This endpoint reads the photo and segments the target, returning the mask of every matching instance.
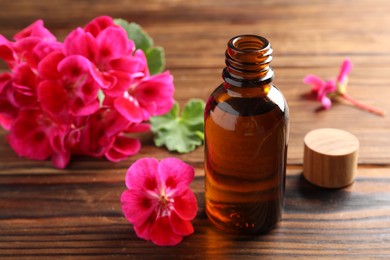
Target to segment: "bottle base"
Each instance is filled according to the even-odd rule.
[[[234,223],[228,223],[223,222],[216,218],[206,210],[206,214],[211,223],[218,229],[230,234],[241,235],[262,235],[267,233],[277,227],[278,223],[280,223],[282,218],[278,218],[275,222],[267,224],[268,225],[259,226],[255,226],[255,224],[251,223],[242,223],[238,222]]]

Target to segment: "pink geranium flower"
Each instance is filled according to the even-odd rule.
[[[82,116],[91,115],[99,109],[98,93],[99,85],[95,80],[93,75],[94,65],[86,58],[80,55],[72,55],[63,59],[57,65],[57,61],[53,62],[55,72],[51,74],[58,73],[59,77],[57,80],[47,80],[41,81],[38,90],[38,97],[44,110],[55,117],[55,115],[60,115],[64,117],[68,111],[71,115],[78,116]]]
[[[124,191],[121,198],[123,212],[127,220],[132,223],[137,236],[146,240],[150,240],[157,245],[166,246],[176,245],[182,241],[183,237],[192,234],[194,230],[191,221],[195,216],[198,208],[196,198],[193,192],[188,187],[194,177],[194,169],[190,166],[179,160],[174,158],[167,158],[160,161],[153,158],[145,158],[137,161],[128,169],[126,177],[126,185],[128,190]]]
[[[111,26],[99,31],[96,37],[89,32],[79,28],[70,33],[64,41],[64,50],[66,55],[82,55],[94,63],[99,73],[94,74],[96,80],[103,82],[102,86],[106,95],[113,97],[121,95],[133,82],[134,73],[141,74],[143,78],[147,72],[147,64],[144,57],[140,57],[136,54],[141,50],[135,51],[135,45],[133,41],[128,39],[124,29],[116,26]]]
[[[308,84],[312,84],[312,91],[314,95],[316,95],[317,100],[321,102],[323,107],[327,109],[331,108],[332,102],[328,96],[330,94],[336,91],[338,89],[334,80],[324,81],[318,77],[314,75],[307,75],[304,79],[304,83]]]
[[[168,98],[166,97],[172,96],[174,91],[173,78],[168,72],[167,72],[149,77],[146,77],[123,93],[123,96],[117,98],[114,102],[114,106],[118,112],[130,121],[135,122],[140,122],[144,120],[148,120],[151,116],[161,115],[166,113],[173,107],[173,99]]]
[[[309,74],[303,80],[305,84],[312,85],[312,93],[316,96],[317,100],[321,102],[323,108],[328,109],[332,106],[332,98],[339,97],[343,98],[349,102],[353,105],[362,109],[378,115],[384,116],[384,111],[380,109],[362,103],[356,100],[351,96],[347,92],[348,76],[352,68],[352,64],[349,59],[345,59],[342,64],[338,76],[336,80],[332,80],[324,81],[320,78],[318,76]]]
[[[131,133],[145,132],[150,129],[148,127],[144,127],[142,124],[135,126],[124,118],[115,110],[107,108],[102,108],[92,115],[83,124],[83,126],[80,130],[80,141],[73,149],[78,153],[85,154],[96,157],[104,156],[111,161],[117,162],[131,155],[138,153],[141,147],[141,142],[137,139],[122,135],[124,132]]]
[[[26,110],[21,111],[18,117],[13,124],[8,137],[9,142],[12,148],[16,151],[18,155],[32,159],[39,160],[44,160],[51,157],[53,164],[59,168],[64,168],[70,159],[70,152],[68,142],[73,141],[69,139],[74,137],[69,135],[70,129],[65,125],[58,125],[53,122],[38,110],[36,109]]]

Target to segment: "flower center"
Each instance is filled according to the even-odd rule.
[[[167,196],[167,195],[163,194],[160,196],[160,200],[159,200],[162,205],[169,205],[167,204],[171,203],[172,200]]]
[[[173,204],[174,200],[167,195],[166,196],[165,191],[162,191],[160,196],[159,197],[158,218],[159,217],[171,216],[170,215],[173,208]]]

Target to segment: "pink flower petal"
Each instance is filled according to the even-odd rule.
[[[158,171],[160,175],[162,180],[165,184],[167,189],[167,194],[169,190],[174,190],[187,189],[188,185],[192,182],[195,174],[194,168],[180,160],[175,158],[166,158],[161,160],[158,166]]]
[[[4,93],[6,89],[7,88],[11,86],[12,86],[12,74],[7,72],[0,74],[0,95]]]
[[[342,64],[340,70],[339,74],[337,78],[337,82],[340,84],[344,84],[344,82],[346,78],[349,74],[352,68],[352,64],[350,60],[349,59],[345,59]]]
[[[26,63],[23,63],[15,68],[13,78],[13,89],[9,92],[13,97],[8,97],[16,106],[23,107],[31,107],[37,105],[36,94],[37,85],[39,81],[36,75]]]
[[[45,129],[41,128],[37,123],[39,115],[39,111],[35,110],[27,111],[25,109],[15,121],[11,129],[8,139],[11,146],[18,155],[21,156],[36,160],[45,160],[50,156],[52,151],[50,145],[49,140],[45,132]]]
[[[152,242],[158,245],[163,246],[173,246],[178,244],[182,241],[183,237],[179,235],[176,234],[173,230],[168,217],[162,217],[157,219],[153,226],[151,230],[151,238]]]
[[[45,57],[53,52],[62,52],[63,45],[59,42],[53,42],[43,41],[39,43],[33,48],[32,53],[35,59],[35,63],[37,64]]]
[[[1,35],[0,36],[0,58],[7,62],[8,66],[12,69],[15,64],[16,60],[15,61],[14,51],[12,45],[12,43],[6,39],[6,38]]]
[[[117,111],[124,117],[129,121],[133,123],[139,123],[141,122],[143,118],[142,116],[142,112],[139,106],[136,102],[133,97],[131,97],[131,96],[127,98],[123,97],[118,97],[114,102],[114,106]]]
[[[129,156],[133,155],[138,153],[141,147],[141,143],[138,139],[130,138],[123,136],[117,136],[111,149],[105,154],[106,158],[110,160],[110,161],[117,162],[126,158]]]
[[[121,197],[122,209],[126,219],[135,226],[140,226],[144,224],[152,214],[157,206],[158,201],[154,200],[147,196],[146,192],[139,190],[127,190],[122,193]],[[154,218],[151,224],[152,225],[154,221]]]
[[[105,135],[108,136],[116,136],[125,130],[128,125],[130,124],[127,119],[120,115],[116,110],[112,109],[106,109],[104,112],[104,124],[106,125],[105,130]]]
[[[0,126],[4,129],[8,131],[10,130],[11,126],[12,125],[14,120],[13,118],[9,116],[4,114],[0,114]],[[0,103],[0,108],[1,106],[1,101]]]
[[[330,80],[326,82],[325,83],[318,91],[317,94],[317,100],[321,101],[321,100],[329,94],[334,92],[338,90],[337,89],[336,82],[334,80]]]
[[[139,73],[143,74],[143,77],[149,77],[150,75],[150,74],[146,57],[146,56],[142,49],[138,49],[134,51],[133,58],[137,60],[138,68],[136,71],[134,71],[135,74]]]
[[[321,100],[320,100],[322,104],[322,105],[325,109],[329,109],[331,107],[332,103],[330,99],[328,97],[324,96],[323,96]]]
[[[27,37],[15,42],[14,47],[15,52],[18,57],[19,63],[22,62],[26,63],[32,68],[36,68],[37,66],[37,60],[33,52],[34,48],[42,42],[42,39],[41,39],[37,37]]]
[[[98,99],[93,100],[87,103],[85,103],[85,100],[80,97],[75,98],[71,103],[70,101],[70,113],[75,116],[87,116],[91,115],[97,111],[99,110],[100,106]]]
[[[178,196],[175,197],[174,200],[173,206],[174,210],[181,219],[186,220],[192,220],[196,216],[198,208],[197,202],[196,198],[194,194],[191,190],[187,188],[187,189]]]
[[[38,70],[39,76],[45,79],[54,80],[60,79],[62,76],[57,69],[58,65],[65,57],[63,53],[59,51],[55,51],[48,55],[43,59],[42,59],[38,65]]]
[[[13,105],[8,97],[8,95],[11,91],[12,87],[12,74],[7,72],[0,74],[0,125],[6,130],[10,130],[12,123],[19,113],[19,109],[17,108]]]
[[[138,124],[132,124],[125,129],[124,128],[124,132],[129,133],[135,133],[146,132],[150,131],[151,126],[149,125],[151,124],[144,123],[140,123]]]
[[[124,92],[128,89],[132,82],[131,74],[118,71],[110,71],[112,72],[105,74],[110,77],[110,81],[111,81],[110,87],[105,90],[105,94],[113,98],[115,98],[123,95]]]
[[[84,29],[87,32],[91,33],[94,37],[98,36],[100,32],[108,27],[112,26],[116,26],[112,18],[108,16],[99,16],[94,19],[87,24]]]
[[[99,87],[96,83],[91,75],[92,65],[90,61],[84,57],[79,55],[73,55],[67,57],[59,63],[58,70],[61,74],[65,81],[65,85],[68,86],[67,91],[69,99],[69,108],[72,114],[76,116],[85,116],[90,115],[98,110],[100,106],[99,107],[98,93]]]
[[[86,77],[90,76],[91,64],[91,63],[88,59],[83,56],[79,55],[72,55],[63,59],[58,65],[58,70],[63,77],[68,81],[74,83],[78,82],[78,86],[84,83],[86,79]]]
[[[60,169],[64,169],[66,167],[70,160],[71,155],[70,151],[65,151],[67,152],[57,153],[53,153],[51,157],[52,162],[54,166]]]
[[[98,47],[98,53],[100,61],[117,59],[127,54],[127,50],[128,44],[127,46],[128,39],[127,35],[124,29],[120,27],[113,27],[108,27],[100,32],[96,39]]]
[[[141,238],[147,240],[151,240],[151,231],[153,226],[156,219],[156,212],[152,212],[152,213],[149,217],[144,223],[143,225],[137,226],[133,226],[134,230],[139,238]]]
[[[157,191],[159,183],[158,172],[157,172],[159,161],[153,158],[144,158],[138,160],[134,163],[130,167],[127,172],[126,179],[126,185],[128,189],[137,190],[142,190]]]
[[[309,84],[312,85],[312,91],[314,92],[318,92],[324,85],[326,83],[317,76],[313,75],[307,75],[303,80],[305,84]]]
[[[17,90],[19,92],[25,95],[30,96],[34,96],[35,94],[38,83],[38,79],[36,75],[26,63],[22,63],[16,68],[14,72],[13,85]]]
[[[1,98],[0,99],[0,108],[1,126],[6,130],[10,130],[11,127],[13,122],[17,117],[19,112],[19,109],[18,109],[11,104],[8,100]]]
[[[139,82],[137,86],[134,91],[134,96],[138,101],[141,107],[147,111],[148,117],[143,120],[148,120],[150,116],[162,115],[170,111],[173,105],[174,100],[173,99],[174,88],[172,75],[168,71],[163,73],[152,76]]]
[[[41,105],[43,111],[55,116],[63,116],[63,115],[67,100],[67,93],[64,88],[62,84],[58,81],[43,81],[39,84],[38,91],[38,99]]]
[[[138,153],[139,149],[140,149],[141,145],[140,141],[137,139],[131,138],[124,136],[119,136],[121,135],[117,136],[115,141],[114,144],[114,149],[117,151],[127,155],[133,155],[137,153]]]
[[[140,49],[135,52],[133,56],[127,55],[114,60],[110,61],[110,66],[113,70],[126,72],[132,74],[139,73],[143,73],[143,76],[149,76],[147,60],[142,50],[141,51]]]
[[[93,61],[96,59],[97,51],[97,45],[95,40],[93,36],[89,33],[80,28],[76,28],[78,29],[73,30],[66,38],[64,41],[64,48],[65,54],[66,56],[73,55],[80,55],[85,57],[91,61]]]
[[[118,127],[116,122],[117,118],[117,112],[109,108],[101,108],[96,112],[88,117],[87,121],[80,123],[84,126],[80,133],[80,141],[78,145],[78,149],[81,153],[96,157],[100,157],[104,155],[108,150],[110,150],[115,140],[115,135],[121,132],[119,128],[116,130],[120,132],[113,132],[114,128]]]
[[[172,212],[171,216],[169,217],[170,223],[174,232],[178,235],[183,236],[187,236],[193,233],[194,231],[194,229],[191,222],[188,220],[184,220],[179,217],[175,212]]]
[[[56,37],[52,34],[51,35],[50,31],[45,28],[42,20],[37,20],[37,21],[33,23],[21,31],[17,33],[14,37],[15,40],[20,40],[27,37],[32,37],[30,36],[41,38],[42,40],[51,41],[56,41]]]
[[[91,70],[90,68],[91,75],[97,84],[103,89],[107,89],[111,87],[113,84],[112,80],[113,81],[111,76],[101,72],[96,68],[94,64],[91,64]]]

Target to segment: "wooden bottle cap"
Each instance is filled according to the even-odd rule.
[[[330,128],[323,128],[311,131],[304,137],[304,160],[303,175],[308,181],[318,186],[326,188],[339,188],[347,186],[353,182],[356,174],[357,169],[359,142],[355,136],[348,132],[342,130]]]

